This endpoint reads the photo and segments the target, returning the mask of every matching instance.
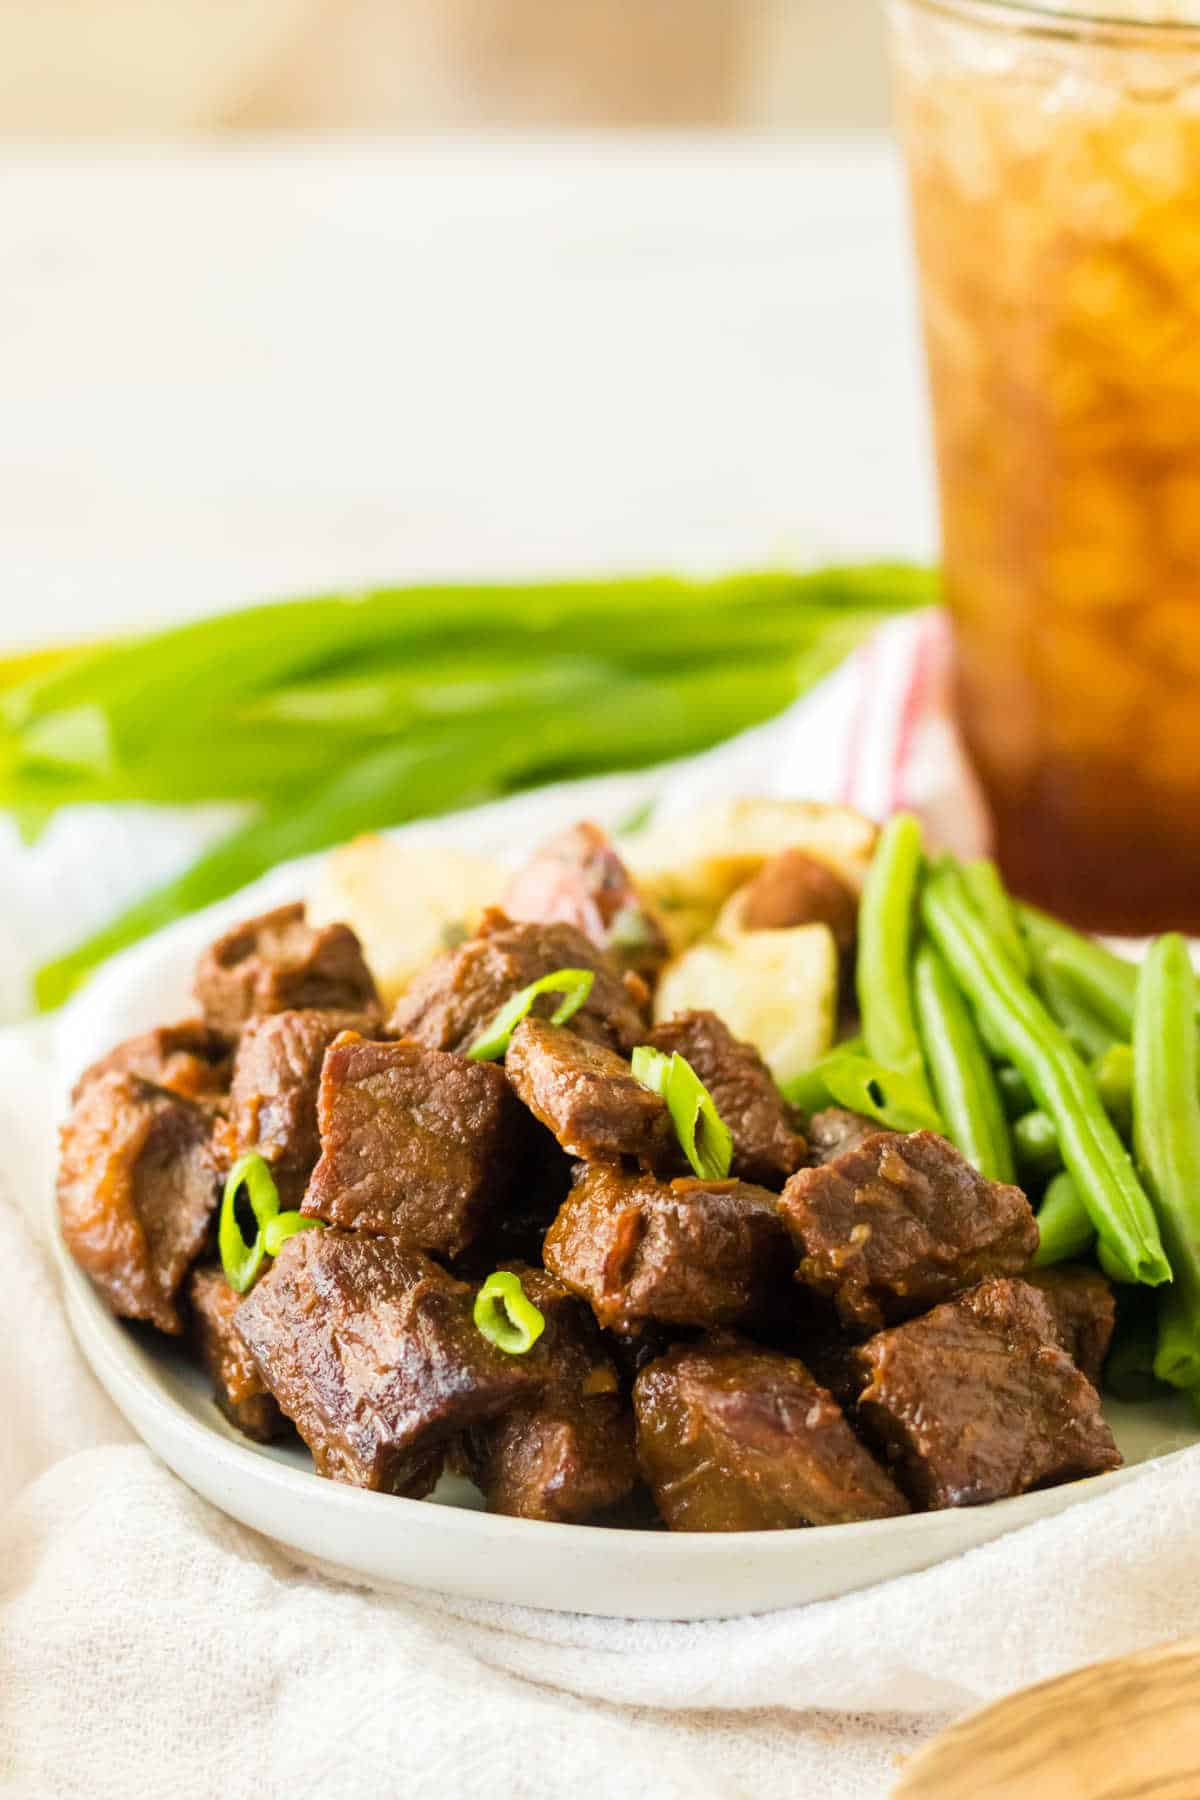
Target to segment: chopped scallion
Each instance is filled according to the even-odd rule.
[[[866,1116],[885,1129],[906,1132],[921,1130],[944,1131],[943,1121],[931,1107],[923,1086],[909,1076],[885,1068],[872,1058],[837,1049],[811,1069],[782,1086],[785,1099],[807,1116],[833,1104]]]
[[[308,1217],[297,1211],[289,1211],[276,1215],[268,1220],[263,1231],[263,1238],[266,1255],[275,1258],[287,1239],[300,1232],[324,1228],[324,1221]]]
[[[587,1000],[594,981],[593,970],[562,969],[542,977],[514,995],[499,1010],[481,1035],[466,1053],[470,1060],[494,1061],[503,1059],[516,1028],[529,1014],[537,998],[546,993],[562,994],[564,998],[551,1016],[551,1024],[560,1025],[567,1023]]]
[[[231,1287],[240,1294],[246,1293],[254,1283],[266,1254],[265,1229],[279,1211],[278,1191],[269,1167],[261,1154],[249,1153],[236,1160],[225,1184],[218,1228],[218,1245],[224,1273]],[[237,1216],[238,1197],[244,1187],[257,1227],[253,1243],[247,1243]]]
[[[543,1333],[545,1326],[544,1316],[525,1296],[519,1277],[511,1271],[497,1271],[486,1280],[479,1290],[474,1306],[473,1317],[476,1327],[487,1340],[507,1354],[520,1355],[529,1351]]]
[[[686,1059],[677,1052],[669,1056],[643,1044],[632,1051],[631,1068],[636,1079],[665,1100],[680,1144],[695,1175],[706,1180],[723,1180],[728,1176],[732,1160],[732,1135],[717,1111],[710,1094]]]

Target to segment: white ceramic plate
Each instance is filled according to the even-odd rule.
[[[834,1596],[921,1569],[1109,1490],[1137,1475],[1137,1465],[1200,1441],[1200,1430],[1186,1400],[1106,1409],[1127,1464],[1116,1473],[986,1506],[852,1525],[770,1533],[674,1534],[540,1523],[489,1516],[467,1482],[445,1480],[431,1500],[416,1501],[379,1495],[319,1479],[302,1449],[261,1448],[238,1435],[214,1406],[205,1379],[167,1340],[116,1321],[61,1244],[55,1217],[52,1227],[72,1327],[90,1365],[129,1424],[182,1480],[229,1515],[299,1553],[379,1584],[415,1585],[465,1597],[611,1616],[690,1619],[765,1612]],[[310,862],[281,870],[239,897],[186,922],[111,963],[61,1019],[59,1064],[64,1079],[121,1037],[186,1011],[191,969],[198,949],[235,919],[306,892],[313,868]],[[489,853],[582,814],[614,820],[644,791],[644,780],[591,784],[573,795],[531,796],[442,824],[435,835]]]
[[[60,1244],[60,1258],[72,1327],[93,1370],[135,1431],[196,1492],[238,1520],[300,1553],[382,1584],[402,1583],[467,1597],[612,1616],[689,1619],[764,1612],[834,1596],[926,1567],[1106,1491],[1136,1476],[1138,1463],[1187,1446],[1200,1438],[1186,1402],[1107,1409],[1128,1465],[1115,1473],[985,1506],[851,1525],[769,1533],[673,1534],[542,1523],[491,1516],[479,1510],[480,1498],[466,1482],[443,1480],[433,1500],[417,1501],[374,1494],[318,1478],[302,1450],[255,1446],[235,1433],[214,1406],[203,1376],[170,1346],[116,1321]]]

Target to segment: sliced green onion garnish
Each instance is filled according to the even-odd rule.
[[[263,1230],[263,1240],[266,1254],[273,1258],[277,1256],[284,1242],[297,1233],[314,1229],[324,1229],[324,1221],[308,1217],[297,1211],[289,1211],[276,1215],[268,1220]]]
[[[265,1227],[279,1213],[278,1191],[269,1167],[261,1154],[249,1153],[238,1159],[230,1172],[224,1188],[218,1231],[218,1245],[224,1273],[231,1287],[238,1293],[246,1293],[258,1275],[266,1253]],[[237,1215],[238,1195],[243,1186],[258,1228],[252,1245],[246,1242]]]
[[[921,1085],[908,1076],[886,1068],[872,1058],[838,1049],[805,1073],[782,1086],[785,1099],[805,1114],[811,1114],[831,1105],[847,1108],[871,1119],[882,1128],[906,1133],[921,1130],[944,1131],[943,1121],[931,1107]]]
[[[466,1053],[469,1059],[481,1061],[501,1060],[506,1053],[514,1030],[529,1014],[536,1000],[545,993],[563,994],[563,1001],[551,1016],[551,1024],[560,1025],[567,1023],[587,1000],[594,981],[593,970],[563,969],[546,975],[518,992],[498,1011],[484,1031]]]
[[[497,1271],[486,1280],[479,1290],[474,1306],[473,1316],[476,1327],[487,1340],[506,1353],[516,1355],[527,1353],[545,1330],[545,1317],[525,1296],[518,1276],[510,1271]]]
[[[635,1079],[665,1099],[680,1144],[693,1171],[703,1180],[723,1180],[728,1176],[732,1160],[733,1143],[730,1131],[720,1117],[711,1096],[687,1060],[678,1053],[669,1056],[648,1046],[638,1046],[632,1053],[631,1066]]]

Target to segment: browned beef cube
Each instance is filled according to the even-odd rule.
[[[643,900],[629,872],[605,831],[594,824],[582,821],[541,846],[508,886],[502,908],[512,920],[543,923],[562,922],[575,927],[595,944],[609,951],[620,965],[651,976],[668,956],[668,944],[660,922]]]
[[[886,1453],[913,1504],[927,1509],[978,1504],[1114,1469],[1121,1461],[1095,1389],[1060,1345],[1056,1324],[1041,1292],[1022,1281],[993,1278],[922,1317],[874,1336],[858,1353],[867,1379],[857,1412],[861,1427]]]
[[[858,1149],[868,1138],[877,1134],[880,1128],[875,1121],[851,1111],[835,1107],[831,1107],[813,1115],[808,1122],[807,1134],[810,1165],[817,1166],[833,1162],[845,1152]]]
[[[796,1278],[833,1300],[846,1325],[870,1329],[914,1315],[988,1275],[1014,1273],[1023,1268],[1038,1244],[1037,1226],[1026,1197],[1019,1189],[986,1181],[947,1141],[928,1131],[910,1134],[878,1133],[824,1166],[799,1171],[787,1184],[779,1205],[800,1257]]]
[[[112,1071],[89,1082],[62,1130],[58,1188],[59,1214],[64,1241],[76,1261],[100,1287],[113,1311],[121,1316],[149,1321],[165,1333],[178,1334],[183,1326],[175,1300],[189,1269],[205,1244],[217,1202],[217,1173],[210,1145],[211,1116],[201,1105],[131,1075]]]
[[[505,1354],[484,1337],[473,1323],[474,1292],[421,1254],[403,1251],[393,1240],[331,1229],[294,1234],[236,1312],[235,1326],[263,1379],[313,1454],[318,1474],[358,1486],[421,1498],[437,1483],[448,1443],[463,1431],[494,1417],[538,1389],[541,1375],[524,1357]]]
[[[541,1369],[545,1385],[540,1397],[519,1403],[494,1422],[468,1433],[465,1445],[466,1468],[486,1497],[490,1511],[516,1516],[571,1522],[585,1519],[626,1499],[636,1480],[632,1415],[612,1359],[589,1310],[552,1276],[543,1271],[517,1265],[524,1293],[546,1319],[544,1332],[528,1356],[531,1366]]]
[[[623,976],[609,956],[569,924],[512,924],[502,912],[490,911],[475,937],[443,956],[418,975],[398,1002],[387,1027],[392,1036],[411,1039],[443,1051],[464,1052],[477,1040],[506,1001],[536,980],[564,968],[593,969],[595,977],[587,1002],[572,1016],[571,1027],[578,1035],[626,1054],[645,1037],[646,988],[635,975]],[[558,997],[546,996],[534,1006],[538,1016],[547,1016],[561,1003]]]
[[[730,1339],[676,1349],[643,1370],[634,1387],[639,1462],[664,1520],[673,1531],[748,1531],[831,1524],[898,1516],[910,1510],[892,1481],[854,1434],[835,1402],[798,1359]]]
[[[841,953],[852,949],[857,934],[858,896],[830,866],[798,848],[789,848],[768,859],[742,893],[739,914],[741,927],[746,930],[789,928],[814,923],[828,924]]]
[[[543,1020],[527,1019],[515,1031],[505,1061],[507,1075],[518,1096],[568,1153],[589,1160],[635,1157],[652,1167],[677,1159],[678,1147],[673,1125],[664,1100],[634,1079],[628,1062],[607,1047],[585,1040],[566,1027],[556,1027]]]
[[[317,1008],[364,1013],[378,1008],[378,995],[356,934],[344,923],[314,927],[307,923],[304,905],[296,903],[247,921],[224,934],[205,951],[197,966],[195,991],[210,1027],[234,1039],[249,1019],[256,1015]]]
[[[231,1061],[228,1041],[200,1020],[189,1020],[173,1026],[160,1027],[125,1040],[89,1066],[79,1078],[71,1095],[74,1104],[91,1081],[110,1072],[134,1074],[158,1086],[194,1099],[213,1102],[222,1098],[229,1089]]]
[[[741,1179],[777,1188],[806,1161],[806,1143],[792,1128],[789,1112],[764,1061],[752,1045],[739,1041],[717,1015],[708,1011],[691,1011],[657,1026],[648,1041],[665,1054],[678,1053],[689,1063],[712,1096],[717,1112],[732,1134],[734,1150],[732,1173]]]
[[[334,1225],[389,1235],[403,1248],[457,1256],[478,1232],[490,1209],[503,1203],[511,1180],[516,1103],[501,1068],[475,1063],[409,1042],[372,1043],[348,1032],[325,1053],[318,1105],[321,1149],[301,1210]]]
[[[219,1264],[206,1264],[193,1270],[188,1287],[194,1339],[213,1383],[215,1401],[231,1423],[251,1439],[265,1443],[285,1434],[289,1426],[255,1367],[232,1323],[242,1297],[229,1285]]]
[[[590,1303],[601,1325],[623,1328],[646,1318],[677,1326],[711,1327],[751,1321],[772,1310],[780,1280],[791,1268],[791,1253],[778,1216],[776,1196],[746,1183],[680,1179],[665,1183],[646,1176],[627,1175],[611,1165],[587,1165],[545,1238],[545,1266]]]
[[[228,1115],[214,1136],[225,1168],[243,1154],[256,1151],[272,1168],[283,1210],[299,1207],[320,1151],[317,1110],[320,1078],[325,1052],[343,1031],[364,1029],[364,1015],[328,1010],[276,1012],[251,1019],[240,1037],[235,1060]]]
[[[1052,1268],[1027,1271],[1022,1277],[1040,1291],[1048,1306],[1063,1347],[1092,1384],[1098,1387],[1116,1323],[1116,1304],[1112,1286],[1099,1270],[1084,1266],[1064,1264]]]

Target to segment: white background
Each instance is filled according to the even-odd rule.
[[[344,141],[243,149],[7,150],[0,178],[0,637],[9,645],[205,611],[257,598],[420,575],[606,569],[930,550],[932,513],[901,185],[886,141],[864,136],[816,140],[618,139],[380,144]]]

